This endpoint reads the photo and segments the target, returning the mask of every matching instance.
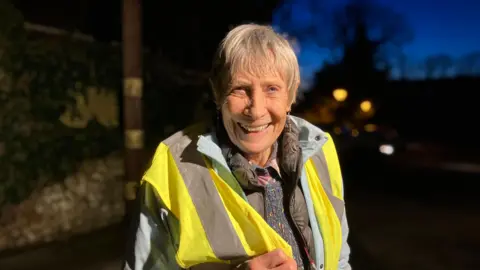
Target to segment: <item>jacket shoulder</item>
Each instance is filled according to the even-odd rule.
[[[164,166],[169,163],[170,158],[173,158],[178,165],[186,160],[199,159],[196,145],[199,135],[201,135],[208,131],[208,126],[202,123],[198,123],[190,126],[182,130],[175,133],[161,142],[157,147],[152,159],[151,159],[144,176],[145,179],[155,178],[159,171],[165,171]]]
[[[175,133],[163,140],[160,144],[166,145],[170,149],[180,148],[184,148],[188,145],[197,141],[199,136],[206,133],[208,130],[208,126],[204,123],[199,123],[186,127],[186,128]]]

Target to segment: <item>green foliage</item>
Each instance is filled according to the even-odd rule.
[[[120,49],[110,45],[81,41],[70,36],[57,36],[28,32],[24,30],[22,16],[6,1],[0,0],[0,16],[2,20],[0,27],[0,207],[6,203],[17,203],[24,199],[35,188],[47,181],[59,180],[74,169],[78,162],[86,158],[100,156],[120,148],[121,134],[118,129],[108,129],[94,122],[84,129],[73,129],[66,127],[58,120],[66,105],[73,103],[72,91],[83,92],[90,86],[97,86],[119,92],[121,88],[121,60]]]

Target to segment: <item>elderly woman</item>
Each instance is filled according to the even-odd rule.
[[[306,121],[289,115],[300,82],[298,61],[288,41],[270,27],[252,24],[238,26],[229,32],[220,45],[212,69],[211,84],[217,107],[216,123],[209,125],[195,125],[173,135],[159,145],[150,166],[144,175],[138,198],[140,207],[135,233],[124,269],[140,270],[153,269],[329,269],[349,269],[349,247],[347,243],[348,228],[344,208],[342,178],[335,148],[330,135]]]

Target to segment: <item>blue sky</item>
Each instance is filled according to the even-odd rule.
[[[418,63],[430,55],[445,53],[456,58],[473,51],[480,51],[480,0],[376,0],[380,3],[390,7],[396,11],[402,13],[412,28],[415,36],[413,41],[403,48],[410,62]],[[313,42],[299,40],[301,50],[298,56],[302,71],[302,79],[308,84],[316,70],[321,67],[324,60],[329,58],[330,54],[329,50],[317,47]],[[309,0],[290,0],[296,4],[292,14],[293,20],[290,24],[296,26],[301,25],[313,17],[317,19],[322,15],[311,14],[307,5]],[[318,0],[328,10],[342,4],[346,0]],[[274,13],[274,26],[276,21]]]

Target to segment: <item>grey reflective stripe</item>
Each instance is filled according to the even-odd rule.
[[[311,157],[311,159],[314,164],[316,169],[322,185],[331,203],[334,208],[338,218],[341,220],[344,212],[344,203],[345,202],[333,195],[332,189],[332,185],[325,156],[323,150],[319,150],[316,154]]]
[[[203,157],[196,149],[196,143],[191,140],[188,136],[184,136],[178,140],[172,146],[168,145],[168,141],[164,142],[169,146],[172,155],[181,174],[200,219],[204,230],[211,246],[217,258],[224,260],[233,260],[247,257],[247,254],[233,226],[218,192],[214,184],[209,171],[206,167]]]
[[[147,262],[150,255],[151,249],[152,225],[151,227],[148,218],[144,213],[140,213],[140,217],[139,226],[136,236],[135,251],[135,269],[143,269]]]

